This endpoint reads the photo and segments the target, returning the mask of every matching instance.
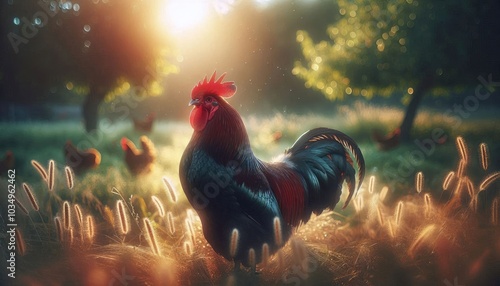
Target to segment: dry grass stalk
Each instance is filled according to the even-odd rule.
[[[403,209],[404,205],[403,201],[399,201],[397,206],[395,214],[395,222],[397,226],[400,226],[401,221],[402,217]]]
[[[461,195],[461,191],[463,186],[463,181],[464,181],[461,177],[459,180],[458,178],[458,182],[457,185],[453,194],[453,196],[459,196]]]
[[[487,170],[488,168],[488,149],[486,144],[485,143],[481,143],[479,147],[480,151],[478,152],[480,153],[481,165],[484,170]]]
[[[304,244],[300,239],[296,238],[294,238],[291,242],[292,249],[295,259],[297,263],[298,264],[302,265],[303,263],[307,258],[307,252],[306,248]]]
[[[370,194],[372,194],[374,189],[375,180],[375,176],[371,176],[369,180],[369,185],[368,190]]]
[[[71,226],[71,216],[70,205],[68,201],[64,201],[63,206],[63,216],[64,228],[67,230],[69,230]]]
[[[256,256],[255,251],[252,247],[251,249],[250,247],[248,255],[248,259],[249,265],[253,268],[251,269],[255,268],[256,262]]]
[[[478,201],[477,196],[478,195],[474,195],[471,200],[470,205],[469,207],[475,212],[477,212]]]
[[[236,228],[232,230],[230,244],[230,255],[231,257],[235,257],[238,249],[239,239],[239,232]]]
[[[156,255],[160,255],[160,251],[159,246],[157,242],[154,230],[150,221],[148,218],[144,218],[143,220],[145,225],[146,231],[146,235],[147,233],[149,243],[153,253]]]
[[[380,202],[381,201],[384,201],[388,193],[389,189],[387,186],[384,186],[381,190],[379,197]]]
[[[60,218],[55,216],[54,221],[56,228],[56,230],[58,238],[59,241],[62,242],[64,241],[63,236],[63,230]]]
[[[171,182],[167,177],[163,177],[162,179],[166,187],[167,193],[168,196],[171,202],[176,203],[177,201],[177,195],[176,191],[173,186]]]
[[[121,196],[121,194],[117,188],[116,187],[112,187],[111,193],[117,195]]]
[[[154,203],[155,204],[159,214],[162,219],[165,215],[165,211],[162,203],[159,198],[153,195],[152,197],[151,197]]]
[[[467,190],[470,197],[471,198],[473,198],[475,194],[474,187],[472,182],[468,177],[464,177],[466,178],[464,179],[466,184]]]
[[[418,250],[422,245],[433,233],[436,228],[435,224],[431,224],[424,228],[417,237],[411,245],[408,250],[408,252],[409,256],[413,258]]]
[[[117,216],[120,223],[120,229],[122,233],[122,234],[126,234],[130,231],[128,217],[125,211],[125,208],[124,203],[122,200],[118,200],[117,203]]]
[[[48,177],[48,187],[50,191],[52,191],[54,187],[55,181],[55,164],[54,160],[50,160],[49,162]]]
[[[448,188],[451,182],[455,175],[455,172],[451,171],[452,172],[449,172],[447,176],[446,176],[444,181],[443,182],[443,190],[448,190]]]
[[[273,221],[274,236],[275,240],[275,244],[279,246],[282,245],[283,241],[282,236],[282,230],[281,223],[279,217],[275,217]]]
[[[183,245],[184,251],[187,256],[191,256],[193,253],[193,249],[192,242],[188,240],[189,241],[185,241]]]
[[[358,209],[359,207],[358,211],[361,211],[364,207],[364,197],[361,195],[358,196],[356,202],[357,200]]]
[[[421,193],[423,188],[423,180],[424,176],[422,172],[418,172],[416,175],[415,181],[416,189],[417,193]]]
[[[266,266],[269,260],[270,255],[269,250],[269,245],[266,243],[265,242],[262,246],[262,265],[265,266]]]
[[[497,173],[494,173],[485,178],[481,183],[479,187],[480,191],[482,191],[486,189],[490,184],[499,178],[500,178],[500,172],[495,172]]]
[[[82,211],[79,205],[78,204],[74,204],[74,207],[77,221],[79,228],[80,238],[80,242],[82,242],[83,244],[84,238],[84,233],[83,216]]]
[[[498,225],[499,206],[499,199],[497,198],[496,197],[493,201],[491,208],[491,223],[494,225]]]
[[[70,239],[69,241],[70,245],[73,245],[74,241],[74,233],[73,228],[70,228],[68,232],[69,234]]]
[[[383,226],[385,223],[384,215],[381,209],[380,210],[380,206],[378,206],[376,207],[377,213],[377,218],[380,225]]]
[[[430,216],[432,209],[431,198],[430,194],[425,194],[424,196],[425,210],[426,216]]]
[[[81,209],[79,205],[77,204],[75,204],[74,207],[76,215],[77,221],[79,224],[81,228],[83,224],[83,217]]]
[[[87,236],[90,242],[92,242],[94,238],[95,234],[94,223],[93,217],[90,215],[88,215],[86,221],[87,219]]]
[[[463,160],[464,160],[466,164],[468,161],[468,152],[466,144],[463,138],[464,137],[458,136],[456,139],[457,148],[459,152],[462,159]]]
[[[16,198],[15,203],[25,215],[28,215],[29,213],[25,206]]]
[[[187,209],[186,212],[187,217],[193,222],[197,221],[196,220],[196,216],[193,210],[191,209]]]
[[[187,219],[186,217],[185,222],[186,229],[191,239],[192,239],[193,245],[195,244],[195,234],[194,229],[192,223],[192,222],[188,217]]]
[[[32,207],[35,211],[39,211],[39,206],[35,197],[30,187],[25,183],[22,184],[24,190],[26,194],[27,195]]]
[[[41,164],[34,160],[32,160],[31,163],[35,168],[41,176],[44,181],[47,181],[48,176],[47,173]]]
[[[26,245],[22,234],[19,228],[15,228],[15,234],[17,249],[17,251],[19,255],[24,256],[26,253]]]
[[[175,230],[174,218],[172,212],[167,212],[167,227],[170,234],[174,234]]]
[[[70,167],[68,166],[66,166],[65,169],[66,180],[68,188],[71,189],[74,187],[74,180],[72,171]]]
[[[353,205],[356,212],[357,213],[359,213],[364,207],[364,199],[362,195],[360,195],[354,200],[353,201]]]
[[[460,179],[464,174],[467,163],[464,159],[460,160],[457,172],[457,177]]]
[[[393,226],[393,224],[391,220],[388,220],[387,224],[389,235],[392,237],[390,238],[394,238],[395,236],[395,230]]]

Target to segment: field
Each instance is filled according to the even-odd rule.
[[[256,267],[259,274],[250,273],[249,269],[232,272],[232,263],[217,255],[204,240],[199,219],[185,198],[178,177],[179,160],[192,132],[187,122],[156,121],[153,131],[147,135],[155,145],[157,153],[155,168],[149,175],[133,177],[125,166],[119,140],[124,136],[137,143],[141,135],[127,122],[112,123],[102,132],[86,135],[80,123],[75,121],[59,122],[1,123],[2,135],[0,151],[12,150],[16,160],[16,195],[29,214],[17,208],[18,231],[17,241],[22,244],[17,256],[15,285],[333,285],[492,285],[500,282],[497,274],[500,266],[500,235],[498,207],[500,135],[496,118],[458,118],[427,110],[422,111],[416,119],[415,136],[418,141],[387,152],[379,151],[371,138],[374,129],[386,133],[396,127],[402,112],[397,109],[358,104],[350,107],[341,105],[334,115],[316,114],[303,115],[285,114],[244,117],[254,151],[259,158],[271,160],[290,146],[299,135],[311,128],[321,126],[338,129],[351,136],[359,143],[366,160],[367,175],[359,193],[347,208],[326,212],[300,227],[281,252]],[[80,175],[73,175],[70,183],[64,167],[63,146],[68,139],[81,149],[94,147],[102,153],[102,161],[99,167]],[[45,169],[49,170],[49,160],[54,160],[54,187],[50,190],[50,179],[45,180],[32,164],[33,159]],[[8,179],[1,173],[0,184],[2,198],[6,197]],[[444,140],[435,141],[432,132],[442,132]],[[21,184],[25,182],[33,194],[32,200]],[[1,229],[0,240],[7,242],[6,230]],[[5,211],[7,202],[1,199],[0,207]],[[2,272],[6,270],[5,259],[1,259]],[[481,142],[487,148],[479,152]],[[33,200],[40,206],[36,211]]]

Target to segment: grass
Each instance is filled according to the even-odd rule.
[[[498,176],[493,178],[486,191],[479,187],[499,167],[495,161],[500,135],[497,131],[498,120],[475,119],[450,127],[451,118],[424,109],[417,118],[414,132],[419,141],[431,137],[432,131],[440,127],[448,136],[448,140],[427,153],[413,143],[388,152],[379,152],[370,138],[374,129],[387,132],[396,127],[403,113],[399,110],[358,104],[352,107],[342,106],[332,117],[323,114],[295,115],[274,114],[268,117],[250,116],[245,118],[254,151],[260,158],[270,160],[292,145],[297,137],[310,128],[321,126],[338,129],[352,136],[360,145],[366,159],[367,176],[359,194],[345,210],[324,213],[298,229],[292,238],[278,254],[269,258],[264,265],[257,265],[260,275],[251,274],[246,270],[239,273],[231,272],[232,264],[214,253],[203,237],[200,221],[184,197],[178,178],[178,162],[192,132],[187,123],[159,121],[149,136],[156,146],[158,157],[152,174],[132,178],[125,166],[119,140],[125,136],[137,143],[142,134],[133,131],[130,123],[115,123],[104,133],[86,135],[79,122],[0,124],[3,131],[0,151],[12,150],[16,158],[16,184],[27,183],[33,198],[19,188],[17,194],[30,215],[18,212],[17,217],[25,246],[24,255],[18,255],[16,285],[55,284],[100,285],[120,285],[116,277],[126,277],[130,285],[241,285],[243,281],[249,285],[271,284],[320,285],[444,285],[457,277],[462,285],[497,282],[494,269],[500,262],[498,215]],[[69,189],[62,151],[67,139],[81,148],[92,147],[101,151],[102,161],[99,168],[73,178],[73,187]],[[51,158],[55,161],[53,192],[31,164],[31,160],[36,160],[48,171]],[[457,148],[455,138],[460,135],[465,139],[463,148],[469,157],[463,171],[459,171],[460,160],[464,158]],[[488,170],[483,170],[479,153],[481,143],[485,143],[490,156]],[[451,170],[458,174],[451,179],[448,190],[442,191],[443,180]],[[0,178],[1,196],[6,198],[7,180]],[[32,208],[33,199],[38,203],[39,210]],[[6,209],[6,201],[1,200],[1,209]],[[380,193],[384,187],[388,189],[387,196]]]

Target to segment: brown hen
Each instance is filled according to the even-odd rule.
[[[96,168],[100,165],[101,161],[101,155],[99,151],[93,148],[85,150],[80,150],[75,146],[73,145],[71,141],[67,141],[64,147],[64,154],[66,165],[72,168],[74,172],[78,174],[87,171],[87,170]]]
[[[153,144],[149,138],[145,136],[141,136],[140,139],[142,150],[137,149],[134,143],[128,139],[124,137],[121,141],[122,148],[125,152],[125,162],[130,172],[134,175],[146,174],[152,171],[156,157],[156,152]]]

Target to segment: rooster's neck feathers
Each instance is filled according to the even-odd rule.
[[[220,107],[217,113],[202,131],[195,131],[190,144],[194,144],[197,148],[201,148],[206,152],[224,164],[232,160],[236,160],[244,156],[253,155],[250,148],[249,138],[242,120],[237,111],[227,103],[224,99],[220,98],[219,102]]]

